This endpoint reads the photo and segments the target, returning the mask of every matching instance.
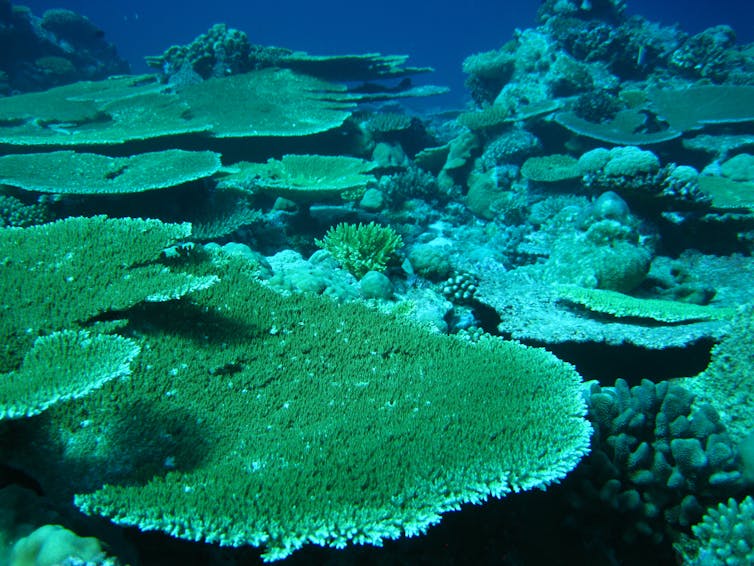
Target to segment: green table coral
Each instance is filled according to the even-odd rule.
[[[168,225],[155,220],[75,218],[28,228],[0,228],[0,353],[0,420],[35,415],[64,400],[80,398],[113,379],[130,374],[129,365],[140,349],[134,340],[106,333],[108,325],[93,320],[100,315],[124,310],[146,301],[166,301],[212,284],[216,279],[172,272],[156,261],[164,248],[191,233],[189,225]]]
[[[344,99],[344,87],[285,69],[264,69],[240,75],[210,79],[197,84],[185,85],[171,89],[156,82],[154,77],[132,77],[95,82],[86,82],[55,88],[45,92],[0,98],[0,144],[16,146],[39,146],[70,147],[88,145],[113,145],[158,138],[204,134],[215,138],[286,137],[305,136],[337,128],[350,116],[352,105]]]
[[[145,301],[164,301],[180,297],[194,290],[203,288],[215,282],[215,277],[198,278],[185,273],[172,272],[164,265],[157,262],[162,250],[190,234],[190,224],[165,224],[157,220],[109,219],[101,216],[90,218],[73,218],[27,228],[0,228],[0,309],[4,313],[0,320],[0,371],[16,370],[36,337],[60,330],[79,329],[97,316],[107,312],[121,311]]]
[[[224,258],[221,266],[207,270],[220,276],[218,284],[195,296],[196,306],[179,304],[131,319],[134,331],[143,336],[143,352],[133,377],[52,413],[51,431],[61,431],[60,423],[76,423],[86,413],[90,426],[73,428],[64,441],[70,458],[79,459],[72,447],[93,445],[81,437],[97,438],[97,446],[119,445],[116,461],[134,461],[128,454],[149,443],[155,447],[149,463],[166,465],[149,480],[116,482],[74,499],[83,512],[109,517],[116,523],[229,546],[263,546],[266,561],[283,558],[306,544],[341,547],[350,542],[380,545],[384,539],[421,534],[447,511],[517,491],[546,486],[566,475],[588,449],[589,429],[577,372],[543,350],[490,338],[474,344],[451,337],[433,334],[406,321],[352,303],[343,305],[303,295],[282,296],[257,281],[238,259]],[[146,412],[131,419],[135,445],[109,440],[118,423],[130,417],[122,411],[124,401]],[[180,423],[166,424],[162,416],[182,412]],[[60,481],[62,470],[49,471],[49,481]],[[105,468],[113,461],[103,456]]]
[[[685,385],[696,393],[701,402],[707,402],[717,407],[723,416],[724,421],[732,436],[737,440],[742,440],[750,434],[754,425],[754,416],[751,408],[754,404],[754,350],[751,346],[754,342],[754,303],[741,306],[732,318],[729,333],[712,350],[710,363],[703,373],[685,380]]]
[[[286,154],[280,160],[271,158],[264,163],[240,162],[232,165],[226,171],[226,176],[220,179],[218,186],[225,189],[237,189],[285,198],[296,202],[307,203],[320,200],[355,200],[361,197],[369,184],[376,180],[370,173],[374,168],[374,164],[356,157],[303,154]]]
[[[68,194],[115,194],[132,193],[171,187],[210,176],[220,170],[220,155],[209,151],[186,151],[174,149],[135,155],[130,157],[110,157],[93,153],[83,153],[72,151],[60,151],[43,153],[0,155],[0,183],[32,191]]]
[[[646,322],[652,321],[668,324],[681,324],[709,320],[730,320],[735,313],[735,309],[693,304],[685,302],[634,297],[611,290],[586,288],[569,285],[559,285],[557,289],[558,299],[580,306],[594,313],[608,314],[616,318],[628,318]]]
[[[20,370],[0,374],[0,419],[26,417],[38,414],[54,404],[66,400],[82,397],[110,380],[130,374],[129,364],[140,350],[134,341],[118,336],[99,335],[91,336],[88,332],[60,331],[37,339],[25,358]]]

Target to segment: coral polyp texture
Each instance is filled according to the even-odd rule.
[[[137,192],[167,188],[209,177],[220,169],[220,156],[212,151],[194,152],[179,150],[167,150],[159,152],[151,152],[124,158],[117,158],[91,153],[82,153],[71,151],[8,155],[0,157],[0,182],[26,190],[62,194],[111,194]]]
[[[147,139],[205,133],[217,138],[306,136],[336,128],[350,115],[349,103],[338,99],[343,90],[342,86],[284,69],[265,69],[244,74],[210,79],[202,83],[184,85],[173,90],[156,82],[153,77],[121,77],[98,82],[80,83],[58,87],[42,93],[31,93],[0,99],[0,112],[6,118],[0,125],[0,144],[19,146],[56,146],[71,147],[85,144],[110,145]],[[222,99],[224,104],[216,104],[217,99]]]
[[[297,202],[307,203],[322,200],[354,200],[362,196],[367,186],[376,180],[370,173],[374,167],[372,163],[355,157],[302,154],[286,154],[280,159],[270,159],[263,163],[239,162],[228,168],[218,184],[222,188],[232,188],[284,198]]]

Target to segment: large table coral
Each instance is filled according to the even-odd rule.
[[[26,432],[37,437],[37,452],[11,451],[6,460],[22,469],[33,470],[51,492],[80,491],[75,501],[82,510],[146,530],[161,530],[181,538],[231,545],[264,545],[266,560],[282,558],[307,543],[340,547],[348,542],[381,544],[382,539],[416,535],[462,504],[547,485],[562,478],[588,450],[589,430],[577,372],[545,351],[491,338],[475,344],[436,334],[357,304],[338,305],[322,298],[279,294],[262,285],[242,260],[221,256],[212,263],[194,261],[194,277],[220,276],[220,281],[188,301],[144,307],[131,312],[128,332],[143,346],[129,380],[113,382],[78,402],[53,407]]]

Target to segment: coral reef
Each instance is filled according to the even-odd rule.
[[[0,481],[8,513],[0,518],[0,562],[15,554],[35,561],[59,541],[57,560],[96,563],[251,563],[260,559],[304,563],[671,563],[674,554],[691,564],[748,559],[748,533],[737,522],[748,516],[754,475],[751,351],[754,301],[754,59],[726,25],[692,34],[630,15],[621,0],[547,0],[540,5],[538,23],[463,61],[471,101],[461,109],[434,111],[401,100],[443,93],[444,88],[411,82],[430,68],[409,66],[407,55],[310,53],[253,44],[245,32],[219,23],[191,42],[147,59],[157,75],[118,75],[117,57],[92,22],[67,10],[51,10],[40,17],[0,0],[0,92],[0,137]],[[28,513],[12,490],[22,485],[35,489],[43,514]],[[543,520],[563,534],[541,545]],[[723,540],[730,532],[742,541],[734,547]],[[507,496],[505,507],[487,500]]]
[[[349,541],[376,544],[383,539],[420,534],[446,511],[463,504],[551,483],[571,469],[587,449],[588,431],[577,372],[546,352],[493,338],[474,343],[428,332],[404,320],[355,304],[338,305],[309,295],[282,295],[259,282],[244,258],[214,252],[211,261],[193,265],[194,277],[218,276],[219,281],[192,304],[179,302],[133,313],[129,321],[144,347],[134,375],[74,403],[48,410],[47,419],[29,423],[24,434],[36,436],[37,452],[5,452],[10,438],[4,438],[3,458],[17,467],[36,473],[49,491],[79,492],[75,501],[82,510],[147,530],[159,529],[185,539],[266,547],[266,559],[281,559],[307,543],[341,547]],[[120,426],[151,442],[121,443]],[[89,471],[74,478],[61,473],[81,460]],[[62,448],[65,454],[52,468],[36,469]],[[122,448],[116,459],[107,456],[111,442]],[[156,513],[168,503],[173,510],[170,514]],[[327,493],[327,498],[312,498],[311,493]],[[552,431],[541,435],[543,422]],[[81,428],[84,415],[92,422]]]

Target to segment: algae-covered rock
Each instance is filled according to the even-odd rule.
[[[440,281],[447,278],[451,274],[452,266],[449,257],[450,250],[448,246],[441,243],[435,244],[431,242],[426,244],[419,244],[414,246],[411,250],[408,256],[413,271],[419,275],[433,281]]]
[[[368,271],[359,282],[359,286],[361,294],[364,298],[371,299],[387,300],[391,298],[393,294],[393,286],[389,278],[383,273],[375,271]]]
[[[100,541],[93,537],[81,537],[60,525],[42,525],[27,536],[20,539],[14,544],[9,558],[11,566],[54,566],[59,564],[80,563],[104,563],[106,559],[106,554]]]

